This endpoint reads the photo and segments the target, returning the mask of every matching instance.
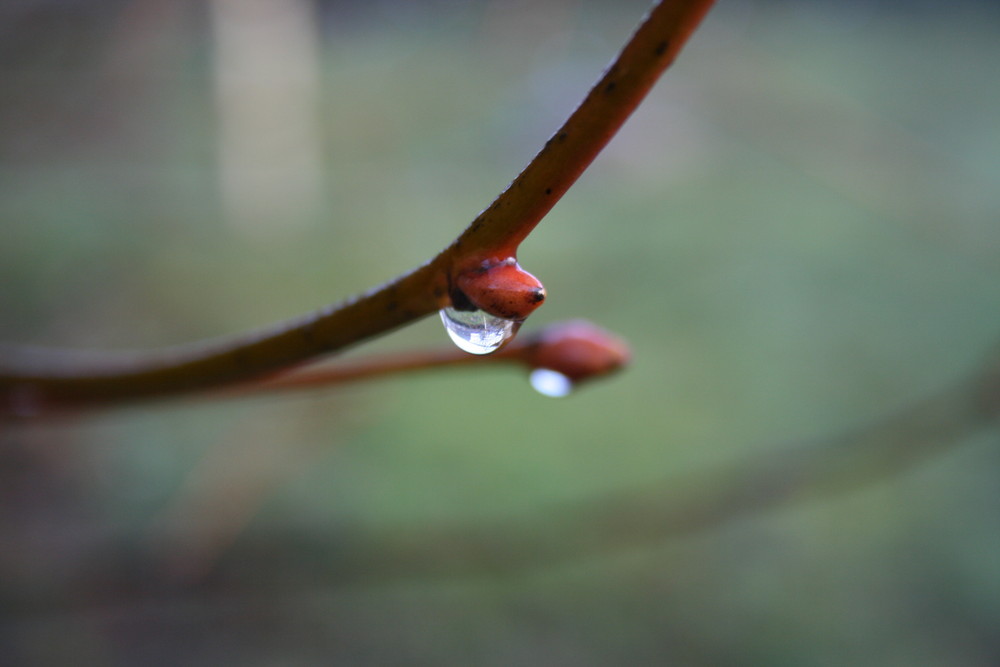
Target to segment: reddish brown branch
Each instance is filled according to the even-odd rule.
[[[615,336],[585,320],[576,320],[547,326],[539,331],[522,336],[494,354],[483,357],[472,356],[453,347],[389,354],[323,367],[296,371],[258,382],[233,387],[225,394],[240,396],[251,394],[307,390],[414,371],[489,363],[516,364],[532,370],[542,368],[558,372],[576,385],[616,372],[628,362],[630,355],[627,345]]]
[[[266,375],[344,348],[413,321],[450,304],[461,276],[501,264],[514,257],[519,244],[589,165],[643,99],[665,68],[671,63],[708,10],[714,0],[666,0],[656,5],[580,106],[506,190],[451,245],[428,264],[372,292],[270,329],[235,339],[165,350],[132,360],[101,364],[60,356],[62,362],[30,360],[16,348],[0,350],[0,414],[30,415],[51,409],[91,404],[112,404],[143,398],[203,390]],[[539,288],[527,291],[527,305],[536,306],[545,293]],[[484,309],[490,288],[489,281],[475,304]]]

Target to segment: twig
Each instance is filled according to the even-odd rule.
[[[223,390],[223,395],[236,397],[266,393],[298,391],[331,386],[414,371],[493,363],[521,365],[531,370],[546,369],[558,372],[575,385],[617,372],[629,361],[630,353],[626,343],[586,320],[575,320],[550,325],[538,331],[523,335],[496,353],[483,357],[472,356],[452,346],[433,349],[385,354],[355,361],[292,372],[261,381],[231,387]]]
[[[115,403],[207,389],[269,374],[351,345],[411,322],[452,303],[458,280],[463,274],[514,258],[519,244],[578,178],[636,108],[664,70],[673,61],[714,0],[665,0],[653,8],[614,62],[577,109],[507,189],[445,250],[429,263],[373,291],[306,316],[246,336],[168,349],[126,361],[96,362],[55,351],[30,352],[9,346],[0,350],[0,414],[31,415],[56,407]]]

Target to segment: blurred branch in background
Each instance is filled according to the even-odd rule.
[[[293,563],[278,564],[287,545],[316,536],[318,552],[329,556],[312,576],[339,581],[383,581],[396,577],[453,576],[507,573],[647,547],[776,506],[834,495],[898,474],[982,430],[995,427],[1000,414],[1000,354],[994,354],[977,373],[950,388],[847,434],[779,447],[745,460],[682,475],[674,474],[643,489],[558,506],[534,509],[526,515],[500,520],[483,520],[473,525],[398,527],[374,532],[338,530],[335,535],[281,535],[242,544],[215,576],[229,586],[245,567],[254,571],[254,585],[265,570],[287,572]],[[268,565],[258,570],[249,563],[259,560]]]
[[[1000,355],[993,355],[981,370],[961,383],[849,434],[772,449],[749,459],[668,478],[646,487],[598,498],[533,509],[529,514],[501,519],[485,518],[469,523],[386,526],[374,530],[340,525],[320,532],[270,531],[234,539],[261,491],[305,461],[279,463],[272,455],[256,456],[234,468],[225,461],[242,456],[240,447],[220,450],[221,458],[190,480],[186,491],[165,514],[151,541],[103,540],[60,575],[62,585],[48,594],[35,589],[19,591],[13,581],[6,589],[8,609],[54,609],[82,598],[95,605],[131,605],[156,599],[223,591],[230,595],[259,596],[265,591],[317,585],[386,583],[398,579],[500,575],[647,548],[772,507],[830,496],[899,473],[995,423],[1000,415]],[[240,488],[235,499],[221,497],[213,488]],[[209,483],[236,472],[236,487]],[[207,522],[196,518],[197,513],[210,510],[219,514]],[[229,503],[229,510],[215,506]]]
[[[316,437],[320,414],[327,415],[332,410],[338,415],[337,424],[349,423],[352,409],[357,413],[357,406],[348,400],[330,407],[324,404],[287,406],[295,415],[294,422],[298,430],[291,439],[284,425],[253,420],[232,430],[225,438],[213,444],[187,476],[166,507],[148,523],[148,545],[152,569],[166,578],[181,581],[199,581],[215,567],[218,560],[232,545],[275,490],[314,463],[325,450],[326,439]]]
[[[164,563],[171,576],[192,580],[205,576],[248,523],[264,500],[280,482],[308,463],[316,448],[309,433],[317,429],[314,412],[330,410],[325,405],[305,410],[303,416],[293,419],[297,430],[291,437],[269,433],[275,428],[267,424],[238,429],[231,436],[211,448],[158,519],[153,522],[152,539],[153,560]],[[198,399],[259,397],[277,393],[314,391],[339,385],[413,372],[458,367],[481,368],[483,364],[518,365],[529,371],[530,382],[539,393],[561,397],[592,381],[619,371],[629,359],[628,347],[620,340],[585,320],[560,323],[522,335],[501,350],[484,358],[474,357],[453,346],[377,356],[286,373],[266,381],[237,386],[216,396]],[[350,411],[343,405],[334,405],[340,426]],[[307,449],[298,444],[303,441],[313,444]],[[289,444],[275,446],[284,439]]]

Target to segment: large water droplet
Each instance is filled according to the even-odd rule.
[[[557,371],[544,368],[537,368],[530,373],[529,380],[533,388],[540,393],[546,396],[553,397],[563,397],[569,395],[572,391],[574,387],[573,381],[565,375]]]
[[[440,314],[446,330],[452,340],[460,349],[473,354],[488,354],[498,349],[517,332],[521,322],[493,316],[481,310],[463,311],[448,307],[441,310]]]

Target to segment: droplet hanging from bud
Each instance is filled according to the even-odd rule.
[[[469,311],[446,307],[439,312],[450,339],[461,349],[472,354],[488,354],[498,349],[516,334],[521,322],[494,316],[480,310]]]
[[[545,297],[545,289],[536,278],[519,267],[515,259],[511,257],[501,261],[489,260],[457,274],[452,282],[451,305],[440,310],[441,318],[450,337],[460,349],[473,354],[488,354],[498,349],[515,335],[523,320],[539,306]]]

